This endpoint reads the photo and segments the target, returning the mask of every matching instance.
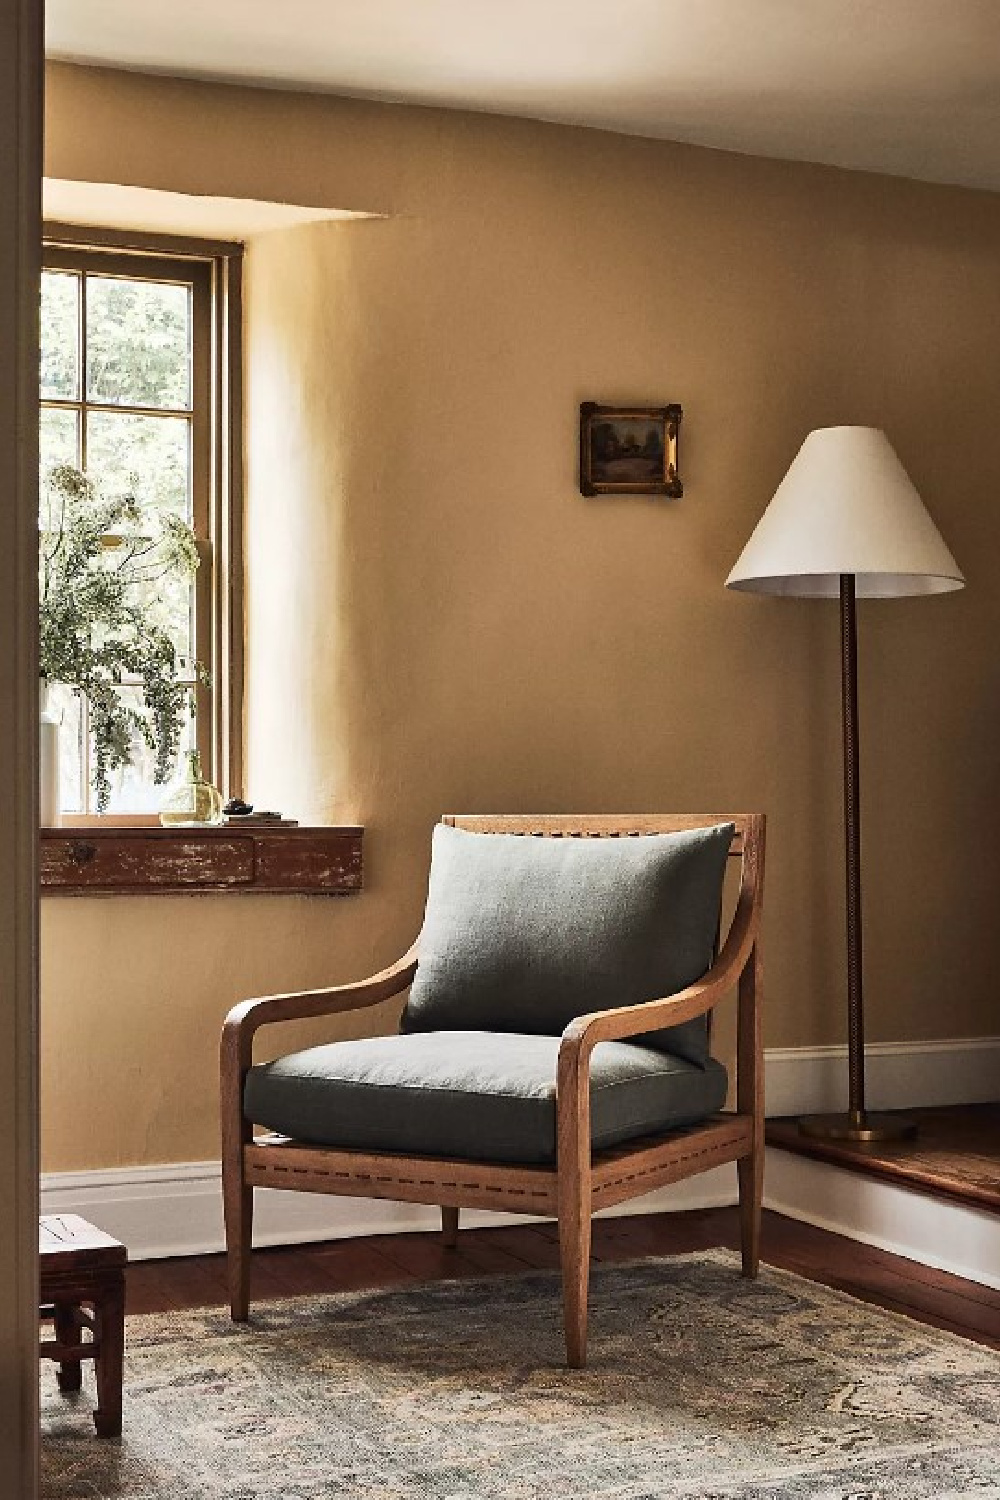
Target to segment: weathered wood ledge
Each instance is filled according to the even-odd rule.
[[[68,896],[226,893],[344,895],[361,890],[363,828],[356,826],[298,827],[277,829],[237,827],[232,824],[201,828],[111,825],[43,828],[40,837],[40,880],[42,895]]]

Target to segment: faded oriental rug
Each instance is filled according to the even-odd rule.
[[[57,1395],[51,1368],[44,1383],[43,1500],[217,1500],[568,1500],[931,1500],[1000,1498],[1000,1355],[768,1267],[756,1283],[743,1282],[729,1253],[711,1253],[593,1268],[591,1365],[582,1373],[563,1369],[558,1278],[548,1273],[297,1299],[257,1306],[250,1325],[236,1328],[220,1310],[129,1319],[123,1440],[98,1442],[90,1425],[91,1387],[70,1400]]]

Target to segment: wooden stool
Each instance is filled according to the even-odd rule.
[[[40,1356],[59,1363],[58,1384],[63,1393],[81,1390],[81,1360],[94,1359],[98,1402],[93,1418],[98,1437],[120,1436],[122,1420],[126,1247],[75,1214],[41,1217],[39,1227],[41,1316],[53,1322],[55,1338],[40,1342]]]

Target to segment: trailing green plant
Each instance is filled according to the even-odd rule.
[[[170,634],[155,616],[168,612],[162,586],[170,579],[192,578],[200,562],[193,530],[173,514],[150,506],[141,507],[134,492],[105,496],[94,478],[67,464],[50,471],[44,484],[40,538],[40,674],[45,680],[69,685],[87,698],[92,746],[92,780],[98,811],[106,811],[111,794],[111,773],[130,764],[135,734],[139,734],[155,754],[154,780],[162,785],[174,769],[189,704],[189,676],[208,681],[202,666],[179,655]],[[143,712],[125,702],[121,690],[126,677],[140,687]]]

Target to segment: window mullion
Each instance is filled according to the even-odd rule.
[[[87,278],[85,271],[80,278],[80,320],[79,343],[79,407],[80,413],[79,428],[80,468],[86,473],[87,466]]]

